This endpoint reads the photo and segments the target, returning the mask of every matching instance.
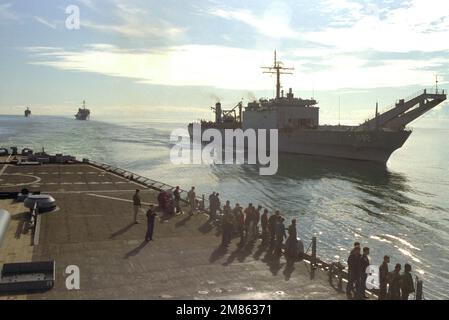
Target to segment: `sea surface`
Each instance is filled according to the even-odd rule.
[[[394,153],[386,167],[362,162],[288,155],[280,157],[279,172],[273,176],[260,176],[258,167],[250,165],[173,165],[169,158],[170,148],[169,135],[174,128],[186,128],[186,123],[157,122],[149,120],[118,122],[78,121],[63,117],[34,116],[29,119],[16,116],[0,116],[0,147],[29,147],[37,151],[44,147],[46,152],[70,154],[116,165],[147,177],[187,189],[194,184],[199,194],[208,194],[213,190],[219,192],[222,202],[226,200],[246,206],[249,202],[266,207],[271,210],[278,209],[287,217],[287,221],[297,217],[299,234],[307,248],[313,235],[318,237],[318,255],[327,261],[346,261],[348,253],[355,240],[371,248],[371,264],[379,264],[385,254],[391,255],[391,270],[395,263],[411,263],[415,275],[424,280],[424,293],[426,299],[449,299],[449,129],[416,128],[404,147]]]

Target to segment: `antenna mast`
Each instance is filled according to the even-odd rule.
[[[275,49],[274,54],[274,65],[271,67],[262,67],[260,68],[268,70],[263,72],[263,73],[270,74],[276,74],[276,99],[280,98],[281,85],[280,80],[280,75],[283,74],[294,74],[289,70],[294,70],[294,68],[289,68],[283,67],[283,63],[282,62],[277,60],[277,54]]]

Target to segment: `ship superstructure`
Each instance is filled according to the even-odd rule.
[[[274,73],[276,77],[276,96],[272,99],[261,99],[248,103],[243,112],[237,117],[226,117],[219,103],[215,106],[215,122],[201,121],[202,129],[215,128],[222,130],[230,128],[253,129],[278,129],[279,137],[278,143],[280,152],[372,161],[386,163],[393,152],[399,148],[401,148],[412,132],[405,127],[411,122],[447,99],[446,91],[438,89],[438,85],[431,89],[425,89],[406,99],[400,99],[389,111],[379,114],[377,104],[374,117],[357,126],[329,125],[320,125],[318,102],[314,99],[303,99],[295,97],[291,88],[285,96],[281,89],[280,74],[291,74],[293,68],[285,68],[281,62],[277,60],[275,51],[274,64],[270,67],[263,67],[266,73]],[[193,131],[193,123],[189,123],[189,132],[192,137]]]
[[[82,108],[80,108],[78,109],[78,113],[76,114],[75,115],[76,120],[86,120],[90,119],[90,110],[85,108],[85,101],[83,101],[83,103]]]
[[[31,116],[31,111],[29,107],[27,107],[27,108],[24,112],[24,116],[28,118],[29,117]]]

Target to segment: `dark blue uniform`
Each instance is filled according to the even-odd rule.
[[[361,285],[361,254],[353,249],[350,254],[347,263],[348,261],[348,281],[346,289],[346,293],[349,297],[350,296],[353,290],[355,284],[356,294],[357,292],[357,298],[359,298],[358,295],[361,291],[360,287]]]
[[[366,272],[366,270],[370,265],[370,263],[368,255],[363,254],[361,258],[361,282],[359,295],[362,299],[365,295],[366,287],[366,282],[368,275]]]
[[[146,214],[147,218],[147,231],[145,239],[148,241],[152,240],[153,232],[154,228],[154,224],[156,215],[156,213],[150,209],[149,209]]]

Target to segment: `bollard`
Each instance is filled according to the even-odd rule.
[[[418,280],[418,278],[417,277],[416,292],[416,300],[423,300],[423,284],[422,280]]]
[[[343,266],[339,261],[338,263],[337,269],[338,283],[338,289],[341,293],[343,290]]]

